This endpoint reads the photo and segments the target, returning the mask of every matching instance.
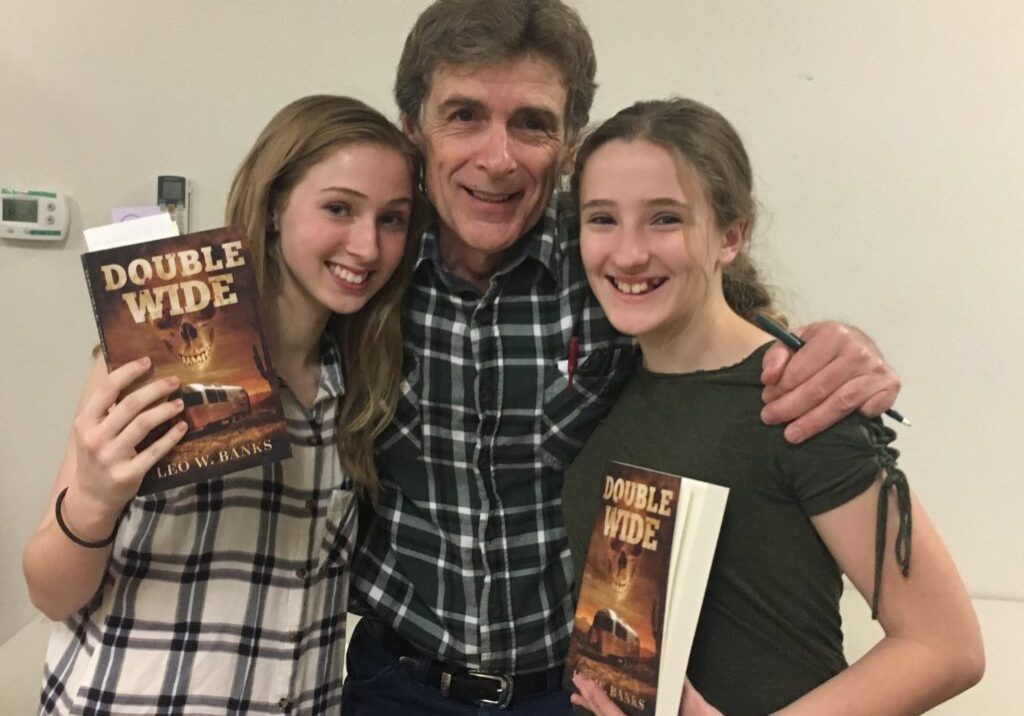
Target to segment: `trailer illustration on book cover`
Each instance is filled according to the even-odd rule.
[[[152,359],[153,369],[144,379],[148,381],[174,374],[181,380],[180,396],[186,405],[181,416],[188,424],[188,431],[175,449],[146,475],[139,492],[144,494],[291,455],[276,381],[259,320],[256,281],[244,235],[237,229],[227,228],[88,252],[82,257],[108,370],[145,355]],[[148,444],[160,433],[155,430],[142,445]]]
[[[603,478],[604,484],[602,509],[595,523],[581,580],[580,592],[567,660],[566,685],[570,689],[572,673],[579,672],[598,682],[626,714],[651,715],[655,714],[659,664],[661,652],[672,545],[677,515],[686,515],[685,505],[679,505],[680,479],[674,476],[616,463],[610,463]]]

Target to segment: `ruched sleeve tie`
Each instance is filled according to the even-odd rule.
[[[886,473],[878,496],[875,550],[875,561],[874,584],[871,607],[872,618],[877,619],[887,532],[890,490],[894,493],[899,517],[898,530],[894,545],[894,555],[903,577],[909,577],[911,550],[912,522],[910,493],[908,480],[895,461],[900,453],[889,445],[895,437],[895,432],[882,424],[880,419],[876,419],[870,423],[872,438],[878,448],[878,453],[881,464]]]

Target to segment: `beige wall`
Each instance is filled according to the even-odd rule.
[[[637,98],[687,94],[715,105],[737,123],[751,150],[764,209],[761,256],[772,280],[785,287],[784,304],[798,321],[837,317],[860,325],[876,338],[905,380],[899,406],[916,424],[900,431],[905,469],[955,555],[983,619],[989,648],[990,674],[977,690],[940,710],[949,714],[999,713],[1024,702],[1024,687],[1011,671],[1024,638],[1023,451],[1020,438],[1024,367],[1012,344],[1024,297],[1024,244],[1018,207],[1024,206],[1024,19],[1018,0],[814,2],[582,0],[576,3],[595,36],[600,64],[596,119]],[[0,653],[24,670],[40,660],[38,633],[20,576],[20,549],[45,504],[95,334],[79,264],[81,228],[109,221],[109,207],[152,203],[157,174],[181,173],[194,181],[194,228],[218,226],[230,175],[258,130],[276,109],[297,96],[314,92],[350,93],[394,115],[389,89],[402,41],[423,1],[297,3],[181,0],[169,16],[155,3],[103,0],[93,3],[3,1],[0,11],[0,185],[66,191],[75,203],[71,236],[62,246],[34,246],[0,242],[0,297],[2,304],[0,475],[5,496],[0,510],[0,642],[20,632]],[[866,619],[850,617],[851,654],[874,636]],[[9,682],[0,686],[0,700],[27,692]]]

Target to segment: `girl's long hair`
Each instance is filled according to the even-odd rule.
[[[271,216],[282,209],[292,189],[300,182],[308,169],[342,147],[361,143],[395,149],[406,159],[413,189],[419,188],[423,165],[416,147],[381,114],[358,100],[340,96],[317,95],[302,98],[284,107],[271,119],[238,169],[231,186],[226,209],[227,223],[242,226],[248,235],[257,280],[263,297],[275,294],[281,280],[272,249],[278,238]],[[401,303],[410,272],[409,251],[424,201],[417,194],[405,256],[390,280],[354,315],[332,315],[327,328],[340,350],[345,378],[345,393],[338,416],[336,445],[343,469],[351,476],[358,489],[371,498],[377,496],[378,483],[374,460],[374,441],[392,418],[399,391],[403,353],[401,330]]]

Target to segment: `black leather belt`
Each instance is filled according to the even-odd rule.
[[[422,655],[406,640],[391,628],[378,622],[374,626],[379,628],[379,641],[417,681],[440,691],[445,697],[464,702],[507,708],[512,701],[548,693],[561,688],[562,668],[558,667],[541,672],[516,675],[483,672],[449,664]]]

